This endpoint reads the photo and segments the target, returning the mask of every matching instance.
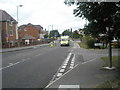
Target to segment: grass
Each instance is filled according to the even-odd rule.
[[[119,65],[120,61],[119,60],[120,56],[112,56],[112,66],[117,68],[118,70],[120,67]],[[101,57],[101,59],[105,62],[104,67],[109,66],[109,62],[108,57]]]
[[[79,43],[81,42],[78,43],[81,48],[89,49],[88,48],[88,46],[84,43]]]
[[[120,83],[120,79],[118,79],[114,78],[116,79],[105,81],[106,82],[102,83],[101,84],[96,86],[95,88],[118,88],[120,86],[118,84]]]
[[[118,77],[115,78],[111,80],[108,80],[96,86],[95,88],[118,88],[120,83],[120,78]],[[119,60],[120,56],[112,56],[112,63],[115,68],[116,66],[116,69],[119,69],[115,71],[117,71],[120,69],[119,62]],[[109,62],[108,57],[101,57],[101,59],[106,63],[103,65],[104,67],[109,66]]]

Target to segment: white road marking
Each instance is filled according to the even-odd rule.
[[[14,64],[13,63],[9,63],[10,66]]]
[[[11,67],[21,62],[17,62],[15,63],[9,63],[9,65],[0,69],[1,70]]]
[[[59,73],[58,72],[57,77],[59,77],[63,74],[61,73]]]
[[[74,68],[72,68],[63,74],[62,76],[48,84],[45,88],[47,88],[54,83],[67,74],[75,68],[79,65],[80,65],[80,64],[76,64],[74,67]],[[92,59],[81,64],[86,64],[85,63],[93,61],[97,59],[98,58],[93,58],[95,59]]]
[[[21,62],[17,62],[15,63],[13,64],[15,65],[20,63]]]
[[[9,63],[9,65],[2,68],[0,68],[0,70],[2,70],[13,66],[18,64],[22,62],[25,62],[26,60],[30,60],[30,58],[26,58],[28,59],[22,59],[22,61],[19,61],[15,63]]]
[[[65,69],[66,67],[67,66],[63,66],[61,67]]]
[[[68,65],[66,64],[68,63],[64,63],[64,66]]]
[[[74,66],[74,63],[69,64],[72,66]]]
[[[67,65],[69,61],[72,54],[71,52],[70,52],[65,60],[61,66],[58,70],[59,70],[59,74],[58,72],[55,74],[50,82],[45,88],[49,87],[53,82],[58,80],[60,77],[61,76],[63,75],[63,71],[64,72]],[[57,77],[56,78],[56,76],[57,76]]]
[[[70,69],[74,68],[75,58],[75,53],[71,61],[69,69],[70,67]]]
[[[60,88],[64,88],[65,89],[66,87],[66,90],[69,89],[69,90],[73,90],[74,87],[76,89],[74,90],[79,90],[80,88],[80,86],[78,85],[59,85],[59,88],[59,89],[57,90],[62,90],[64,89],[60,89]]]
[[[70,66],[70,70],[72,68],[74,68],[74,66]]]
[[[93,58],[95,59],[92,59],[88,61],[82,63],[80,64],[84,64],[95,60],[98,58]]]
[[[61,69],[60,72],[64,72],[65,70],[66,69]]]

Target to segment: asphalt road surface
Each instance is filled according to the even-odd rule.
[[[63,71],[63,68],[66,63],[63,63],[69,59],[68,62],[67,66],[64,70],[69,70],[69,67],[72,67],[72,61],[74,61],[74,65],[75,65],[81,62],[81,63],[84,62],[105,56],[108,56],[108,50],[106,49],[93,49],[89,50],[81,48],[75,43],[77,42],[72,42],[70,46],[68,47],[61,47],[58,43],[57,46],[52,47],[48,46],[41,46],[43,47],[35,46],[34,48],[30,49],[23,50],[11,52],[7,52],[2,54],[2,68],[0,68],[0,69],[2,72],[2,84],[3,88],[43,88],[47,86],[51,81],[57,79],[55,78],[59,77],[60,73]],[[118,50],[113,50],[113,55],[118,55]],[[71,57],[69,57],[69,56],[71,52]],[[75,62],[73,58],[73,57],[75,57]]]
[[[34,47],[33,49],[19,50],[21,51],[7,52],[2,54],[2,87],[5,88],[43,88],[49,83],[53,76],[57,71],[67,56],[71,49],[73,45],[71,43],[71,46],[67,47],[60,47],[59,45],[52,47],[48,46],[42,47]]]

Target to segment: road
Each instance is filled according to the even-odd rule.
[[[2,67],[0,70],[2,70],[2,84],[3,88],[43,88],[45,87],[54,80],[58,78],[59,78],[60,75],[63,74],[69,70],[73,68],[73,63],[74,65],[74,66],[84,62],[85,63],[89,61],[97,59],[104,56],[108,56],[108,49],[93,49],[89,50],[78,47],[78,43],[77,45],[76,42],[72,42],[70,46],[68,47],[60,47],[60,45],[58,43],[57,46],[52,47],[48,46],[41,46],[43,47],[35,46],[34,48],[30,49],[22,50],[18,51],[10,52],[3,53],[2,58]],[[113,55],[118,55],[118,50],[113,50]],[[64,68],[66,63],[67,63],[66,68]],[[62,72],[64,73],[61,73]]]
[[[57,45],[57,46],[52,47],[48,46],[42,47],[35,47],[32,49],[23,50],[19,51],[9,52],[3,53],[2,60],[2,80],[3,88],[43,88],[49,83],[53,76],[57,71],[67,56],[71,49],[72,45],[69,47],[61,47]]]

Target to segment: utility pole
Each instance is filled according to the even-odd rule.
[[[18,12],[18,8],[21,7],[22,7],[22,5],[18,5],[17,8],[17,22],[18,22],[17,26],[16,35],[16,39],[18,39],[18,45],[20,48],[20,42],[18,29],[19,21]]]

